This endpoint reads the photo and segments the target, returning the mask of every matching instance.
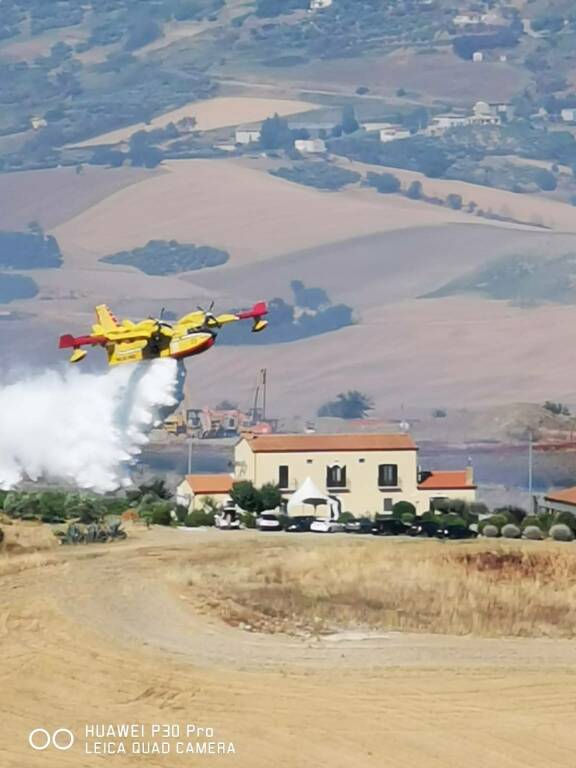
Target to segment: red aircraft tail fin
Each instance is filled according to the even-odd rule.
[[[59,348],[62,349],[68,348],[72,348],[76,346],[76,339],[70,334],[65,334],[60,337],[59,342]]]
[[[258,302],[249,310],[242,312],[238,313],[238,317],[241,319],[246,319],[253,318],[258,319],[267,314],[268,312],[268,307],[266,302]]]

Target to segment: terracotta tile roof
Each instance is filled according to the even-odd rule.
[[[467,473],[466,469],[461,471],[434,471],[427,474],[418,485],[418,490],[442,490],[475,489],[476,485],[468,482]]]
[[[230,475],[224,474],[193,474],[186,476],[186,480],[194,493],[204,495],[229,493],[232,487],[233,479]]]
[[[553,501],[560,502],[566,504],[576,505],[576,486],[559,491],[554,491],[545,496],[545,501]]]
[[[252,435],[246,437],[252,449],[256,453],[315,452],[330,451],[334,452],[359,451],[418,450],[410,435],[404,434],[313,434],[290,434]]]

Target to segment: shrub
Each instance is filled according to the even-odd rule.
[[[396,517],[402,518],[406,515],[411,515],[413,518],[416,514],[416,508],[411,502],[405,501],[399,501],[394,504],[392,510],[393,515]]]
[[[521,530],[516,524],[508,523],[502,527],[501,532],[502,537],[510,539],[516,539],[520,538],[522,534]]]
[[[242,524],[245,528],[252,529],[256,529],[256,516],[248,512],[240,513],[240,519]]]
[[[339,190],[344,186],[358,182],[362,176],[356,172],[317,161],[313,162],[296,163],[291,167],[282,167],[269,171],[273,175],[292,182],[325,190]]]
[[[500,530],[496,525],[488,524],[483,527],[481,532],[483,536],[491,538],[495,538],[500,536]]]
[[[446,201],[449,207],[455,210],[461,210],[463,203],[462,196],[456,193],[452,193],[447,196]]]
[[[526,539],[535,540],[540,540],[544,539],[544,534],[540,528],[540,527],[533,525],[529,525],[524,528],[523,534]]]
[[[186,519],[188,515],[188,510],[186,506],[179,504],[175,508],[175,512],[178,523],[182,524],[185,523]]]
[[[369,172],[367,175],[367,184],[375,188],[380,193],[394,193],[399,192],[401,187],[400,180],[394,175],[390,173],[384,173],[380,174]]]
[[[485,528],[488,526],[492,526],[497,528],[499,535],[502,528],[508,523],[512,522],[507,515],[503,514],[493,515],[486,519],[480,522],[478,529],[480,533],[483,533]]]
[[[214,512],[205,508],[206,509],[194,510],[187,515],[185,521],[186,527],[195,527],[214,526],[215,522],[214,516]]]
[[[527,515],[527,511],[520,507],[512,505],[507,505],[494,509],[494,515],[505,515],[510,522],[520,525]]]
[[[554,525],[558,524],[562,524],[566,526],[574,533],[576,533],[576,517],[572,513],[564,511],[557,513],[554,517]]]
[[[406,196],[411,199],[418,200],[422,199],[423,193],[423,189],[421,181],[414,180],[409,186],[406,192]]]
[[[170,526],[172,522],[172,518],[171,513],[172,507],[171,503],[162,501],[151,504],[142,511],[144,515],[148,514],[153,524],[157,525]]]
[[[574,541],[575,536],[573,530],[569,526],[562,523],[558,523],[553,525],[550,529],[550,536],[553,540],[557,541],[570,542]]]
[[[540,527],[540,522],[537,516],[533,515],[528,515],[530,516],[525,517],[521,525],[523,531],[526,527],[533,526]]]
[[[341,513],[338,519],[338,523],[345,524],[354,521],[355,519],[354,515],[351,513],[346,511],[342,513]]]

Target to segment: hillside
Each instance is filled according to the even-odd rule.
[[[321,402],[350,387],[365,389],[383,410],[405,402],[438,408],[448,401],[462,405],[571,399],[571,371],[566,357],[574,311],[572,263],[575,243],[576,120],[569,120],[576,99],[575,22],[567,4],[499,4],[463,21],[445,0],[432,3],[335,0],[327,10],[311,12],[307,3],[287,1],[156,0],[145,9],[133,0],[101,4],[71,0],[48,9],[36,0],[12,0],[0,31],[0,230],[30,234],[36,226],[54,238],[63,260],[60,267],[4,260],[5,311],[0,349],[8,366],[17,364],[23,342],[34,365],[59,360],[54,340],[61,331],[81,331],[91,322],[93,305],[106,299],[118,313],[137,318],[160,312],[161,306],[177,313],[214,299],[222,310],[272,298],[283,331],[258,338],[258,347],[236,346],[237,337],[189,365],[204,380],[211,380],[210,393],[192,396],[216,400],[251,390],[255,371],[267,364],[281,412],[312,414]],[[327,294],[330,303],[321,319],[294,303],[290,285],[296,279]],[[390,193],[371,188],[373,174],[391,179]],[[381,142],[379,125],[405,138]],[[320,154],[307,155],[309,141],[319,142]],[[472,61],[472,46],[484,60]],[[510,266],[522,264],[521,276]]]

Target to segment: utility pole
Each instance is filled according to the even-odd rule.
[[[528,461],[528,488],[530,503],[531,506],[533,502],[533,432],[529,431]]]
[[[190,475],[192,474],[192,459],[193,441],[190,437],[187,442],[188,444],[188,457],[187,470],[187,474]]]

